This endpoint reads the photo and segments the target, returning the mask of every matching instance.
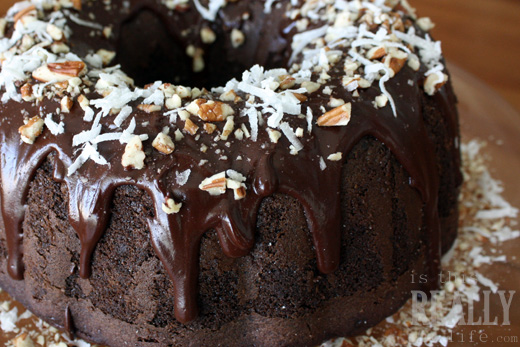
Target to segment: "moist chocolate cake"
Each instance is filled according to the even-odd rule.
[[[457,233],[457,199],[460,182],[459,132],[455,100],[438,43],[430,38],[431,21],[417,17],[407,1],[341,1],[109,0],[105,1],[35,0],[16,4],[0,22],[0,143],[1,163],[0,285],[39,317],[88,341],[116,346],[250,346],[315,345],[328,338],[356,333],[373,325],[398,309],[411,295],[411,290],[436,288],[441,254],[449,248]]]

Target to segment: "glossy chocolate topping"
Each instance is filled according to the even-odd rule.
[[[99,143],[98,151],[110,164],[106,167],[87,160],[77,172],[69,176],[67,170],[79,153],[71,144],[74,135],[90,128],[92,124],[82,121],[84,113],[76,102],[64,119],[65,133],[55,136],[45,129],[32,145],[22,142],[18,130],[23,123],[24,115],[51,114],[59,105],[59,99],[46,99],[37,105],[12,101],[0,105],[1,199],[2,225],[6,232],[9,258],[9,274],[16,279],[23,279],[23,225],[26,195],[34,172],[51,152],[56,152],[54,178],[68,189],[69,221],[81,241],[80,274],[83,278],[89,277],[91,257],[110,220],[110,209],[115,188],[122,185],[134,185],[144,190],[152,197],[155,207],[155,216],[148,221],[153,247],[172,280],[175,294],[175,317],[181,322],[186,323],[196,318],[199,247],[201,236],[209,230],[216,230],[223,250],[229,257],[239,257],[247,254],[254,245],[257,210],[262,199],[275,193],[287,194],[299,200],[303,206],[314,244],[319,270],[324,273],[332,273],[339,266],[342,219],[340,209],[340,181],[343,162],[326,160],[326,168],[321,167],[319,160],[339,151],[345,159],[349,151],[365,136],[375,137],[389,148],[410,175],[410,183],[422,197],[430,263],[429,284],[435,283],[440,264],[440,230],[438,208],[439,175],[434,144],[428,133],[422,113],[425,96],[423,88],[425,67],[416,72],[406,66],[386,84],[386,89],[394,98],[397,116],[387,107],[376,109],[372,100],[382,92],[377,85],[359,91],[358,98],[341,85],[342,70],[339,66],[328,72],[332,77],[327,84],[335,98],[352,103],[352,116],[349,125],[338,127],[312,127],[312,133],[301,138],[303,149],[295,155],[290,153],[288,140],[283,136],[277,144],[271,142],[264,126],[260,127],[257,141],[230,136],[228,141],[213,141],[215,136],[199,131],[200,138],[185,134],[184,139],[175,143],[175,151],[167,156],[152,149],[151,142],[164,127],[183,130],[184,122],[179,119],[173,124],[160,112],[147,113],[134,108],[132,115],[137,121],[136,134],[148,134],[149,140],[143,142],[146,158],[143,170],[127,170],[120,164],[125,147],[117,141]],[[241,25],[247,41],[236,56],[226,45],[216,45],[215,54],[226,51],[222,67],[238,61],[246,68],[256,63],[269,66],[286,63],[291,54],[290,43],[295,32],[282,10],[275,10],[267,16],[259,2],[240,1],[226,6],[212,26],[215,31],[228,32],[231,28]],[[71,23],[71,46],[80,57],[94,47],[117,48],[121,25],[137,15],[143,7],[159,15],[175,43],[183,49],[191,42],[199,40],[195,29],[183,37],[179,33],[188,28],[199,28],[204,22],[196,10],[190,9],[184,12],[166,12],[163,6],[153,1],[131,1],[128,9],[115,0],[108,11],[99,2],[91,3],[79,16],[87,18],[86,13],[94,13],[97,22],[113,26],[113,38],[106,40],[89,36],[90,29]],[[231,190],[216,197],[198,188],[205,178],[229,169],[242,173],[246,178],[246,197],[236,201]],[[452,144],[458,138],[457,117],[451,88],[444,86],[433,96],[449,127]],[[330,99],[322,87],[301,104],[311,108],[316,120]],[[220,81],[237,71],[226,70],[223,77],[215,77],[217,68],[211,66],[214,60],[207,58],[205,76],[194,76],[187,72],[183,78],[192,78],[203,83],[212,80]],[[183,204],[179,213],[166,214],[161,207],[169,197]],[[237,117],[244,105],[244,100],[235,104],[235,129],[247,121],[247,117]],[[305,120],[292,115],[287,121],[294,128],[307,126]],[[185,185],[179,185],[175,174],[190,169],[191,173]],[[111,128],[115,116],[111,115],[101,119],[102,126]],[[205,144],[212,149],[201,153],[200,144]],[[243,12],[249,12],[250,18],[243,24]],[[123,123],[122,128],[128,127],[130,118]],[[223,123],[218,123],[218,129],[222,131]]]

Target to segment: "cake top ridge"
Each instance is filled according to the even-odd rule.
[[[113,64],[117,52],[109,44],[118,34],[116,24],[140,9],[138,1],[87,2],[55,0],[35,0],[15,4],[0,25],[0,87],[2,92],[0,146],[9,159],[0,164],[2,182],[15,182],[1,187],[3,223],[7,235],[10,276],[20,279],[23,275],[21,228],[29,183],[36,170],[49,154],[55,153],[55,180],[67,185],[69,193],[69,221],[81,240],[80,276],[89,277],[91,256],[110,220],[111,197],[118,186],[132,184],[146,191],[154,201],[155,216],[148,221],[153,246],[175,287],[175,317],[185,323],[197,317],[197,263],[200,238],[206,230],[216,229],[224,254],[235,257],[247,254],[254,245],[256,214],[262,199],[275,193],[287,194],[301,201],[314,242],[319,270],[328,274],[337,268],[340,256],[341,220],[339,194],[342,160],[364,136],[372,136],[384,143],[403,165],[426,205],[425,215],[432,226],[432,245],[439,244],[437,207],[438,182],[435,153],[424,122],[421,103],[424,97],[434,97],[451,125],[451,136],[456,138],[456,112],[451,105],[440,45],[428,36],[430,21],[417,19],[406,1],[322,1],[288,2],[266,1],[259,11],[268,18],[287,19],[280,29],[288,45],[285,67],[269,69],[256,64],[222,86],[209,90],[157,81],[138,88],[120,66]],[[166,1],[174,17],[178,11],[219,23],[221,14],[246,1],[231,3],[216,0],[203,5],[184,1]],[[215,43],[215,31],[203,24],[191,42],[185,38],[186,54],[193,59],[193,71],[204,72],[204,47]],[[250,38],[235,27],[225,36],[234,50],[240,48]],[[77,37],[98,42],[99,46],[86,52],[71,44]],[[255,12],[234,14],[243,20],[259,14]],[[158,0],[153,5],[156,12],[164,11],[164,3]],[[434,246],[432,259],[440,258]]]
[[[56,109],[55,118],[68,111],[76,97],[85,113],[83,119],[92,124],[91,129],[75,135],[73,145],[82,146],[83,150],[67,173],[72,175],[87,158],[106,166],[108,162],[95,150],[99,142],[119,140],[123,144],[128,143],[133,134],[120,126],[132,114],[131,103],[139,99],[141,109],[151,112],[163,110],[173,124],[179,114],[190,106],[190,100],[212,99],[221,94],[215,105],[228,106],[240,98],[235,92],[246,93],[249,97],[240,116],[248,116],[250,140],[256,141],[259,123],[267,117],[267,127],[272,131],[280,130],[289,140],[295,155],[303,146],[294,134],[294,129],[282,126],[284,115],[297,115],[313,113],[310,108],[302,108],[302,100],[320,88],[327,90],[328,72],[342,62],[344,73],[342,80],[344,88],[355,95],[357,89],[369,87],[377,82],[382,94],[374,99],[374,108],[391,107],[393,114],[397,116],[394,98],[385,88],[385,83],[406,64],[418,71],[421,63],[426,67],[424,89],[430,96],[447,81],[439,42],[431,40],[428,35],[419,35],[411,20],[416,17],[406,1],[306,1],[300,8],[289,5],[285,12],[292,18],[298,18],[295,23],[298,33],[293,37],[291,63],[299,56],[300,63],[294,63],[289,71],[283,68],[266,70],[257,65],[244,73],[241,81],[231,80],[222,88],[213,88],[214,95],[200,89],[155,82],[144,89],[133,86],[133,81],[117,65],[108,67],[115,56],[115,52],[102,49],[82,57],[70,52],[66,40],[73,34],[67,22],[71,21],[96,31],[107,31],[109,26],[80,18],[73,11],[81,11],[76,2],[36,1],[18,3],[9,10],[5,22],[15,22],[12,36],[0,40],[0,51],[3,68],[0,73],[0,87],[4,88],[2,103],[9,100],[41,102],[43,98],[52,98],[63,94],[61,109]],[[208,11],[197,1],[193,4],[206,20],[215,20],[219,9],[225,5],[226,1],[210,1]],[[56,136],[64,132],[64,122],[54,125],[51,113],[39,116]],[[122,131],[108,132],[98,121],[111,113],[119,113],[113,124]],[[428,19],[421,18],[416,23],[427,23],[418,26],[426,31],[431,28]],[[188,6],[188,1],[175,2],[174,6],[166,1],[168,7],[174,9],[181,5]],[[345,101],[331,97],[330,105],[338,107]],[[203,111],[197,110],[193,115],[204,119]],[[308,131],[317,120],[308,118]],[[21,89],[14,86],[21,81],[25,82]],[[140,135],[141,142],[147,140],[148,135]],[[95,98],[87,99],[84,94],[94,94]],[[44,16],[43,11],[58,9]],[[35,134],[40,123],[34,121]],[[325,24],[317,28],[312,28],[316,23]],[[238,136],[245,131],[238,129]]]

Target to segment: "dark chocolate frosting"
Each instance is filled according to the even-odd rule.
[[[53,113],[60,103],[58,98],[45,99],[38,104],[10,101],[0,105],[1,200],[2,224],[7,236],[9,274],[16,279],[23,279],[23,225],[26,197],[31,179],[36,170],[50,153],[56,152],[54,179],[68,188],[69,221],[81,241],[80,274],[84,279],[89,276],[92,255],[110,220],[110,208],[115,188],[122,185],[134,185],[144,190],[152,197],[155,207],[155,216],[148,221],[153,246],[173,283],[175,295],[175,317],[184,324],[197,317],[197,291],[199,246],[202,235],[209,230],[216,230],[223,250],[229,257],[239,257],[248,253],[254,245],[257,211],[262,199],[275,193],[283,193],[298,199],[303,206],[315,248],[319,271],[332,273],[339,265],[342,216],[340,210],[340,183],[343,161],[326,161],[326,168],[320,166],[320,159],[339,151],[345,159],[348,153],[363,137],[372,136],[386,145],[410,175],[410,183],[422,197],[430,265],[428,285],[435,285],[440,268],[441,241],[438,208],[439,175],[435,148],[422,115],[424,95],[423,89],[425,66],[417,72],[406,66],[385,85],[395,102],[396,116],[389,106],[376,110],[372,100],[382,92],[376,85],[360,90],[356,98],[342,86],[341,63],[328,72],[332,77],[327,84],[333,97],[352,104],[352,116],[348,125],[339,127],[313,127],[311,134],[300,139],[304,148],[295,155],[290,153],[288,140],[282,136],[278,144],[272,143],[264,126],[260,128],[257,141],[229,137],[228,141],[214,142],[214,136],[199,131],[198,139],[186,133],[171,155],[161,154],[152,148],[151,141],[165,127],[183,129],[184,122],[178,119],[174,125],[160,112],[147,113],[134,108],[132,115],[137,121],[136,133],[148,134],[149,140],[143,142],[146,158],[143,170],[127,170],[120,163],[125,148],[117,141],[99,143],[98,151],[110,163],[106,167],[87,160],[73,175],[67,175],[67,170],[79,153],[71,144],[74,135],[90,128],[91,124],[83,121],[83,111],[76,102],[69,113],[64,116],[65,134],[53,135],[45,129],[32,145],[22,142],[17,129],[23,124],[24,114],[32,115]],[[264,13],[263,2],[240,1],[228,5],[220,11],[217,20],[209,24],[216,32],[229,34],[231,28],[240,26],[246,35],[246,43],[234,56],[232,48],[220,45],[207,55],[207,70],[201,74],[179,74],[180,79],[192,79],[198,83],[217,83],[256,63],[266,66],[285,66],[291,54],[290,43],[295,32],[283,9],[275,9],[269,14]],[[115,49],[125,38],[120,37],[122,23],[128,23],[144,8],[156,14],[179,47],[172,49],[172,57],[193,42],[197,44],[199,28],[206,23],[195,9],[169,12],[155,1],[130,1],[130,7],[124,7],[121,1],[113,0],[108,10],[99,2],[87,3],[79,16],[88,20],[87,13],[94,13],[97,22],[113,27],[113,37],[109,40],[89,36],[91,30],[71,22],[71,46],[79,57],[98,47]],[[231,190],[216,197],[198,188],[200,182],[209,176],[229,169],[242,173],[246,178],[246,198],[236,201]],[[452,144],[458,139],[457,116],[451,89],[445,85],[433,96],[449,127]],[[328,104],[330,97],[322,87],[301,104],[311,108],[314,115],[322,114],[320,107]],[[181,210],[173,214],[163,213],[162,206],[168,197],[183,203]],[[185,185],[179,185],[175,174],[190,169],[191,173]],[[292,115],[287,121],[291,126],[306,128],[305,120]],[[224,77],[215,77],[220,67],[233,64],[238,60],[240,64],[223,72]],[[115,116],[110,115],[101,119],[101,124],[110,129]],[[235,117],[235,129],[247,121],[247,117]],[[233,105],[236,116],[244,106],[243,100]],[[211,149],[201,153],[200,144],[205,144]],[[215,59],[222,52],[226,53],[220,62]],[[458,161],[458,152],[454,150],[453,160]],[[245,12],[249,13],[250,19],[242,19]],[[179,35],[186,29],[190,30],[186,36]],[[129,117],[121,127],[127,128]],[[218,130],[222,131],[223,123],[218,123]]]

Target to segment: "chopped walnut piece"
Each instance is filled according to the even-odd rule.
[[[111,26],[108,26],[104,27],[102,31],[103,35],[106,39],[108,39],[112,36],[112,32],[113,30]]]
[[[33,144],[35,140],[41,133],[44,125],[44,121],[38,116],[34,116],[24,125],[19,128],[19,132],[21,136],[22,141],[28,144]]]
[[[185,121],[185,123],[184,130],[191,134],[191,135],[195,135],[197,132],[199,128],[195,123],[188,118]]]
[[[333,161],[338,161],[342,159],[342,153],[340,152],[335,152],[337,153],[330,154],[327,158],[328,160]]]
[[[82,94],[83,95],[79,95],[77,100],[81,108],[85,111],[88,106],[89,108],[90,102],[88,98],[87,98]]]
[[[158,105],[146,104],[139,104],[137,107],[138,109],[147,113],[151,113],[161,111],[162,109],[162,107]]]
[[[234,134],[236,139],[240,141],[243,140],[244,136],[244,133],[242,129],[239,128],[235,130]]]
[[[116,54],[114,51],[110,51],[105,49],[99,49],[96,53],[99,57],[100,55],[103,65],[104,66],[108,66],[114,58],[115,58]]]
[[[302,81],[301,87],[306,89],[309,94],[313,93],[318,90],[321,86],[320,84],[315,82],[309,81],[304,81],[303,83]]]
[[[386,106],[388,102],[388,98],[385,94],[381,94],[381,95],[375,97],[374,106],[377,108],[382,108]]]
[[[394,22],[391,27],[393,30],[394,31],[399,31],[404,32],[405,30],[405,28],[402,19],[398,17]]]
[[[348,124],[350,120],[351,116],[351,103],[347,103],[343,105],[335,108],[327,112],[318,118],[317,122],[318,126],[344,126]]]
[[[216,130],[217,126],[215,124],[211,123],[204,123],[204,130],[209,134],[211,134]]]
[[[177,94],[173,94],[171,97],[166,99],[165,104],[168,109],[176,109],[181,107],[182,105],[182,101],[179,95]]]
[[[246,194],[246,190],[245,187],[240,187],[236,189],[234,189],[234,198],[235,200],[239,200],[245,198]]]
[[[62,30],[60,28],[53,24],[48,24],[46,28],[46,31],[51,37],[54,41],[60,41],[64,38],[64,34]]]
[[[341,106],[345,104],[345,101],[342,99],[331,97],[328,104],[329,107],[333,107],[333,108]]]
[[[232,132],[234,129],[234,117],[232,116],[228,117],[227,116],[226,122],[224,126],[222,134],[221,133],[220,137],[222,140],[227,140],[229,136]]]
[[[30,336],[29,336],[27,332],[26,332],[19,335],[12,340],[14,347],[34,347],[34,343]]]
[[[51,51],[55,54],[65,53],[69,53],[70,51],[70,47],[65,44],[61,42],[56,42],[51,45]]]
[[[73,105],[73,101],[71,97],[67,96],[66,96],[62,98],[60,103],[61,107],[61,111],[64,113],[69,113]]]
[[[202,120],[207,121],[213,122],[218,121],[223,121],[229,116],[234,115],[234,110],[228,104],[218,101],[209,100],[201,99],[196,99],[187,106],[186,110],[194,115],[198,115]]]
[[[429,17],[423,17],[416,20],[416,24],[418,25],[420,29],[427,32],[431,30],[435,27],[435,25],[431,20]]]
[[[226,176],[224,171],[207,178],[203,180],[199,186],[199,190],[200,189],[207,192],[211,195],[220,195],[226,193],[227,181]]]
[[[295,81],[297,80],[291,76],[286,76],[280,83],[280,84],[279,88],[283,90],[291,88],[295,85]]]
[[[298,93],[292,93],[296,98],[297,99],[301,102],[304,102],[308,100],[308,99],[305,95]]]
[[[371,60],[379,59],[386,55],[387,51],[385,47],[383,46],[378,46],[372,48],[367,52],[366,57]]]
[[[179,112],[178,110],[178,115],[181,120],[186,121],[186,119],[190,118],[190,113],[188,111],[184,110],[180,110]]]
[[[22,52],[25,52],[32,48],[35,44],[36,43],[34,39],[30,35],[26,34],[24,35],[23,35],[21,43],[19,47]]]
[[[360,78],[359,76],[351,77],[347,76],[343,76],[342,81],[343,84],[347,91],[351,92],[355,90],[359,87],[359,82]]]
[[[447,75],[443,73],[433,73],[429,75],[428,75],[424,83],[424,89],[427,94],[431,96],[435,94],[437,90],[439,90],[443,85],[447,83],[448,79],[448,75]]]
[[[365,89],[370,87],[371,86],[371,82],[363,78],[360,78],[358,81],[358,83],[359,87]]]
[[[226,102],[235,102],[235,103],[240,100],[240,99],[233,89],[229,91],[224,93],[223,92],[220,96],[220,100]]]
[[[182,206],[182,203],[176,203],[173,198],[168,198],[165,203],[162,204],[162,209],[165,213],[170,214],[178,213],[180,210]]]
[[[226,186],[227,184],[227,188],[232,189],[234,193],[234,199],[237,200],[243,199],[246,195],[246,190],[245,185],[241,182],[237,180],[231,179],[227,179]]]
[[[81,76],[86,68],[85,62],[79,61],[68,61],[63,63],[50,63],[47,65],[49,70],[54,73],[58,74],[65,75],[72,77],[76,77]]]
[[[396,74],[402,69],[406,62],[408,58],[408,54],[404,52],[399,50],[395,50],[390,53],[391,54],[386,55],[384,59],[383,60],[383,64],[391,69],[390,77],[392,77]]]
[[[20,90],[22,97],[23,100],[27,102],[33,101],[35,98],[35,96],[33,94],[33,85],[29,83],[25,83],[21,88]]]
[[[200,32],[201,39],[203,43],[207,44],[211,44],[215,42],[216,38],[217,38],[216,35],[212,29],[208,27],[203,27]]]
[[[278,131],[270,128],[267,128],[267,131],[271,142],[274,143],[278,143],[279,139],[280,139],[282,134]]]
[[[231,33],[231,38],[232,46],[235,48],[237,48],[241,46],[245,41],[245,37],[242,31],[238,30],[239,29],[234,28]]]
[[[78,61],[70,61],[63,63],[50,63],[50,64],[41,66],[32,73],[32,77],[37,80],[45,83],[53,81],[60,82],[66,81],[72,78],[77,77],[85,73],[86,67],[85,63]]]
[[[178,129],[176,129],[174,133],[175,139],[176,142],[181,141],[184,137],[184,136],[180,130]]]
[[[152,146],[160,152],[164,154],[170,154],[174,151],[175,147],[171,137],[168,135],[161,132],[156,136],[156,137],[152,143]]]
[[[420,63],[419,59],[415,56],[413,55],[412,54],[408,60],[408,66],[414,70],[414,71],[418,71],[420,67]]]
[[[125,148],[125,151],[122,157],[121,163],[125,169],[135,169],[139,170],[144,168],[144,163],[145,155],[140,137],[136,135],[128,142]]]

